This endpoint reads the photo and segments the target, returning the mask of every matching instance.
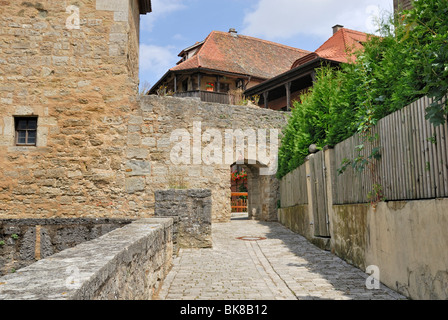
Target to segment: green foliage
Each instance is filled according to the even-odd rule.
[[[308,149],[311,144],[316,144],[319,149],[327,145],[333,145],[338,142],[347,138],[356,131],[356,112],[352,108],[353,104],[347,102],[349,96],[353,96],[350,91],[340,85],[344,80],[345,74],[328,66],[323,66],[317,70],[315,84],[308,93],[303,94],[300,98],[300,102],[295,102],[288,125],[283,133],[284,135],[279,152],[279,167],[278,176],[281,177],[293,170],[303,163],[305,158],[308,154]]]
[[[427,109],[427,114],[426,118],[435,126],[445,123],[448,113],[447,108],[447,103],[445,97],[448,91],[448,1],[444,0],[427,0],[414,2],[415,9],[405,13],[403,20],[407,32],[405,40],[418,46],[418,50],[414,50],[416,56],[414,61],[422,66],[421,76],[423,84],[422,93],[434,99],[434,103]]]
[[[374,35],[364,44],[364,51],[355,53],[356,61],[351,64],[344,64],[337,70],[324,66],[317,70],[316,80],[312,89],[295,103],[290,120],[284,134],[279,152],[279,168],[277,176],[282,177],[302,164],[308,154],[308,148],[312,143],[321,148],[326,145],[333,146],[357,132],[361,133],[366,143],[372,142],[371,129],[382,118],[400,109],[426,94],[435,101],[427,110],[427,119],[435,126],[445,123],[448,115],[446,97],[448,90],[448,1],[443,0],[414,1],[414,9],[402,12],[397,16],[388,18],[379,25],[380,37]],[[374,149],[376,153],[366,158],[349,160],[342,166],[353,165],[363,168],[366,162],[379,159],[380,155],[379,150]]]

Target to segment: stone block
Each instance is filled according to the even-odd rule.
[[[110,11],[119,12],[128,12],[129,6],[129,1],[125,0],[96,0],[96,10]]]
[[[145,149],[141,148],[132,147],[128,147],[126,151],[127,158],[132,159],[148,159],[149,153],[149,151]]]
[[[132,193],[140,192],[145,190],[146,184],[145,178],[143,177],[127,177],[125,183],[126,192],[131,194]]]
[[[125,170],[127,175],[130,176],[143,176],[150,175],[151,173],[151,164],[149,161],[135,160],[130,160],[126,162],[126,166]]]
[[[155,147],[157,144],[157,142],[155,138],[151,137],[146,137],[141,140],[142,145],[148,147]]]

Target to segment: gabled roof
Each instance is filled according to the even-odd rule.
[[[295,68],[318,57],[325,59],[343,63],[349,63],[354,62],[355,58],[353,55],[357,50],[363,50],[363,45],[368,39],[369,35],[365,33],[344,28],[341,28],[314,52],[294,62],[291,69]]]
[[[263,79],[269,79],[290,69],[291,63],[311,52],[272,42],[234,33],[216,31],[212,31],[203,43],[201,47],[195,55],[187,60],[170,69],[170,71],[179,71],[200,68],[238,74],[247,75]]]
[[[358,31],[347,29],[342,27],[336,32],[332,36],[314,52],[308,54],[296,60],[292,65],[290,70],[265,81],[245,91],[245,95],[253,95],[276,87],[305,75],[309,74],[311,70],[320,67],[324,63],[328,63],[335,66],[341,63],[347,63],[354,62],[356,57],[351,54],[363,49],[363,44],[368,40],[370,35]]]

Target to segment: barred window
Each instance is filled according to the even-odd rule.
[[[15,142],[17,146],[36,146],[37,130],[37,117],[15,117],[15,131],[16,133]]]

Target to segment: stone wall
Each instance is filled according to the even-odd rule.
[[[139,20],[137,0],[81,0],[74,2],[79,9],[79,28],[67,28],[67,22],[72,25],[77,21],[72,19],[77,12],[68,10],[70,2],[55,0],[29,1],[12,1],[6,0],[0,7],[0,216],[6,218],[46,217],[107,217],[138,216],[139,212],[133,211],[134,203],[143,200],[132,195],[123,198],[122,191],[125,186],[124,166],[126,162],[128,124],[132,124],[132,112],[137,109],[136,96],[138,92],[138,34]],[[20,116],[38,116],[37,143],[35,147],[15,146],[14,118]]]
[[[58,253],[49,258],[41,260],[23,269],[18,273],[8,275],[0,278],[0,300],[149,300],[155,297],[172,264],[172,219],[166,218],[157,219],[141,219],[96,239]]]
[[[140,114],[135,120],[129,139],[135,147],[129,149],[133,156],[140,157],[138,161],[128,164],[127,173],[127,191],[152,197],[147,203],[154,209],[154,191],[172,188],[197,189],[210,189],[212,193],[212,222],[224,222],[229,221],[231,216],[230,199],[230,165],[225,160],[225,156],[223,151],[221,162],[213,162],[204,155],[204,151],[208,144],[204,138],[204,134],[209,130],[215,130],[224,140],[216,142],[225,150],[225,130],[230,130],[263,129],[267,130],[268,149],[270,144],[269,135],[270,129],[277,129],[280,135],[287,122],[288,114],[271,110],[241,106],[224,105],[201,102],[195,99],[188,99],[169,97],[147,96],[139,98],[141,107]],[[276,218],[278,191],[275,176],[264,176],[264,182],[257,185],[258,192],[264,196],[257,204],[255,217],[267,220]],[[172,159],[173,149],[178,141],[172,140],[174,130],[184,130],[187,140],[191,147],[190,164],[175,164]],[[248,165],[248,157],[246,148],[243,158],[256,179],[260,178],[259,170],[264,166],[256,161]],[[195,134],[199,134],[199,141],[194,141]],[[146,167],[145,175],[139,174]],[[236,155],[236,145],[234,145],[234,155]],[[199,152],[194,148],[199,145]]]
[[[176,226],[177,242],[179,248],[207,248],[212,247],[211,212],[212,206],[210,190],[173,190],[159,190],[155,192],[155,217],[170,217],[174,216],[179,218]]]
[[[0,219],[0,275],[14,272],[37,261],[69,248],[73,247],[81,243],[95,239],[113,230],[121,227],[132,222],[131,220],[123,219],[64,219],[56,218],[54,219]]]
[[[230,217],[230,164],[209,163],[201,158],[199,163],[184,165],[173,164],[170,157],[175,142],[169,140],[175,129],[194,130],[194,123],[202,123],[201,134],[211,127],[222,132],[227,129],[282,129],[287,122],[285,113],[265,109],[203,103],[197,100],[166,97],[138,97],[138,57],[139,15],[137,0],[79,0],[74,4],[79,10],[79,28],[67,28],[67,22],[74,23],[72,18],[75,12],[65,1],[53,0],[31,1],[16,1],[4,0],[0,10],[0,218],[137,218],[154,216],[154,191],[185,184],[187,188],[204,188],[212,190],[212,218],[214,222],[228,221]],[[256,185],[256,193],[263,196],[254,209],[253,217],[268,220],[276,216],[276,200],[277,188],[268,189],[268,179]],[[37,140],[36,146],[17,146],[15,142],[15,118],[32,116],[38,117]],[[258,175],[259,167],[254,167],[254,176]],[[204,141],[199,141],[204,146],[208,144]]]

